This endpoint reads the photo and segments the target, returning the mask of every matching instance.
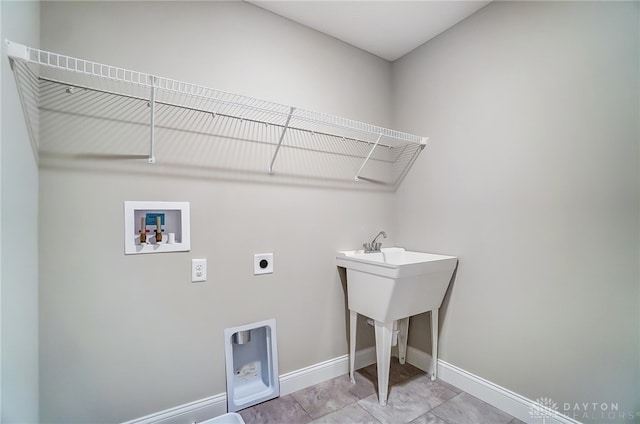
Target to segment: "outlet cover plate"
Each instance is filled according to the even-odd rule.
[[[202,282],[207,280],[207,262],[206,258],[204,259],[192,259],[192,265],[191,270],[192,282]]]
[[[260,254],[254,254],[254,275],[268,274],[273,273],[273,253],[264,253]]]

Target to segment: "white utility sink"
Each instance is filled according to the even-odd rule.
[[[396,331],[398,343],[400,364],[405,362],[409,317],[431,310],[432,356],[431,378],[435,380],[437,373],[437,351],[438,311],[457,263],[457,257],[436,254],[408,251],[403,248],[383,248],[380,252],[366,253],[362,250],[354,251],[339,251],[336,255],[336,264],[347,269],[347,285],[348,307],[350,311],[350,375],[353,382],[357,313],[375,320],[376,349],[378,373],[379,402],[382,406],[386,405],[390,357],[393,335]]]
[[[393,278],[399,278],[430,273],[442,269],[448,269],[453,261],[454,267],[457,257],[411,251],[407,251],[403,248],[394,247],[392,248],[382,248],[380,252],[370,253],[366,253],[362,250],[354,251],[342,251],[337,254],[338,265],[347,268],[365,272],[381,276]]]

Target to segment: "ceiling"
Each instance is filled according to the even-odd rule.
[[[252,4],[348,43],[389,61],[394,61],[464,19],[489,3],[491,1],[415,1],[369,1],[365,0],[333,1],[302,0],[292,1],[247,0]]]

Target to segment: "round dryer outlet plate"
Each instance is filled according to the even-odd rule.
[[[264,253],[260,254],[254,254],[254,275],[267,274],[273,273],[273,253]]]

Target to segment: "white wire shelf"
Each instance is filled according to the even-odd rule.
[[[61,114],[105,120],[109,122],[148,126],[148,163],[155,163],[158,143],[171,143],[176,130],[217,144],[221,154],[225,143],[247,141],[259,144],[264,157],[271,156],[262,166],[268,173],[284,172],[315,177],[374,182],[392,189],[397,188],[427,142],[427,138],[348,119],[230,93],[198,85],[32,48],[6,40],[34,152],[38,158],[41,137],[46,133],[44,114]],[[323,166],[319,162],[339,159],[339,165]],[[323,160],[310,160],[308,155],[318,154]],[[223,166],[226,159],[218,157],[216,166]],[[306,163],[297,165],[285,161]]]

